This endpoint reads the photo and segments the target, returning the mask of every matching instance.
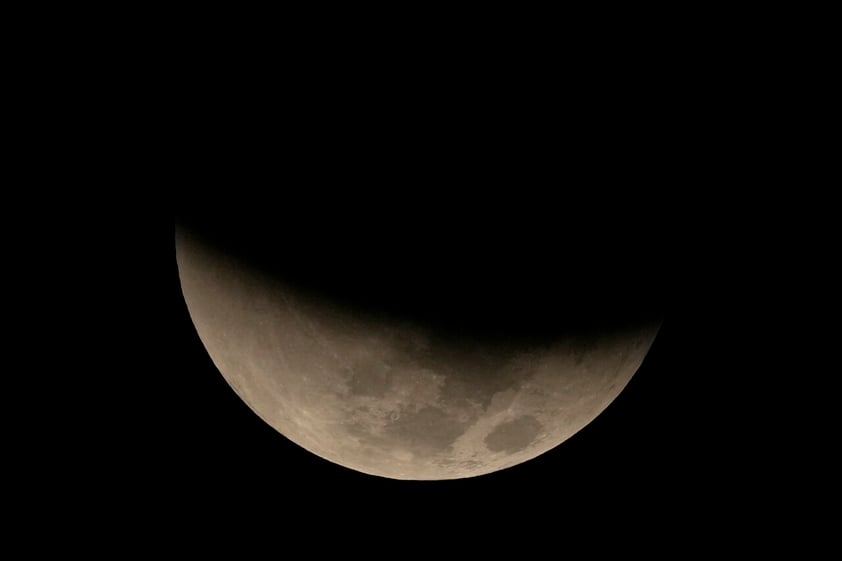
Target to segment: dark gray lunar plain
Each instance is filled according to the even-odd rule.
[[[594,419],[621,392],[641,364],[658,330],[657,322],[612,336],[588,337],[569,336],[531,346],[456,342],[411,323],[375,321],[310,297],[278,281],[242,267],[228,257],[201,244],[182,231],[177,233],[177,259],[184,296],[201,340],[224,378],[255,413],[287,438],[320,457],[361,472],[395,479],[434,480],[479,476],[525,462],[559,445]]]

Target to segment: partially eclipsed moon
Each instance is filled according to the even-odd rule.
[[[618,334],[590,338],[569,336],[535,346],[455,342],[413,323],[374,321],[305,295],[276,280],[252,271],[179,230],[177,234],[177,259],[184,296],[201,340],[224,378],[257,415],[289,439],[324,459],[361,472],[395,479],[428,480],[464,478],[486,474],[525,462],[559,445],[594,419],[621,392],[641,364],[658,330],[657,322]]]

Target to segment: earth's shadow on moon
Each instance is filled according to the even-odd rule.
[[[280,280],[312,297],[377,321],[397,321],[419,324],[454,341],[462,338],[529,343],[552,342],[560,336],[598,337],[637,329],[641,325],[662,320],[669,307],[669,267],[662,248],[656,243],[645,218],[610,223],[610,216],[594,223],[587,216],[554,220],[524,218],[496,223],[491,219],[461,218],[419,220],[418,214],[387,216],[377,213],[328,215],[314,221],[305,213],[256,211],[252,208],[247,212],[219,214],[182,211],[176,218],[177,224],[245,266]]]

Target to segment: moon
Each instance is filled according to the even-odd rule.
[[[641,365],[659,329],[660,320],[642,322],[621,330],[563,333],[526,342],[518,339],[472,337],[470,331],[457,337],[403,316],[387,318],[364,313],[243,263],[183,228],[176,228],[176,256],[183,295],[201,341],[228,384],[257,415],[291,441],[326,460],[366,474],[401,480],[444,480],[480,476],[526,462],[560,445],[592,421],[618,396]]]

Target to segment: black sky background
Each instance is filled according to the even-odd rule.
[[[8,326],[38,347],[7,346],[18,365],[8,377],[32,380],[33,392],[6,391],[7,402],[25,407],[7,425],[8,433],[27,442],[21,454],[9,453],[8,464],[23,466],[26,477],[8,479],[24,504],[7,510],[36,529],[34,544],[66,544],[43,526],[50,517],[81,540],[111,543],[112,529],[133,529],[122,550],[146,543],[170,554],[168,535],[203,550],[230,536],[238,545],[268,541],[274,556],[292,555],[288,545],[297,541],[319,556],[338,546],[342,553],[394,557],[418,550],[449,558],[456,542],[468,556],[514,544],[523,559],[530,543],[541,556],[565,556],[569,542],[585,535],[588,557],[641,542],[644,553],[662,550],[670,559],[707,548],[718,557],[733,552],[733,542],[774,549],[784,535],[796,538],[799,556],[808,542],[791,529],[800,520],[832,522],[838,476],[829,460],[838,438],[833,391],[837,360],[815,360],[817,350],[835,354],[834,206],[815,160],[828,154],[820,136],[791,130],[786,123],[827,123],[810,86],[781,72],[782,60],[807,73],[810,57],[797,56],[785,31],[783,53],[763,55],[768,43],[750,40],[748,57],[725,48],[720,63],[693,64],[669,43],[656,46],[675,60],[643,76],[634,50],[612,49],[605,60],[627,68],[625,76],[573,54],[587,77],[509,54],[507,68],[486,55],[484,73],[465,72],[476,62],[460,59],[444,81],[435,66],[421,77],[415,64],[374,65],[369,76],[340,48],[315,65],[300,52],[316,45],[302,43],[266,65],[251,46],[240,56],[220,28],[206,27],[213,41],[191,42],[188,52],[166,50],[151,82],[132,79],[130,103],[109,86],[95,97],[80,89],[85,102],[105,110],[108,129],[127,134],[93,133],[109,150],[90,150],[84,140],[90,126],[68,127],[71,166],[47,157],[40,165],[58,169],[64,185],[94,177],[105,182],[95,196],[74,188],[35,195],[69,223],[15,204],[8,211],[29,221],[6,244],[30,254],[38,268],[8,268],[7,277],[35,287],[26,324]],[[365,238],[386,250],[405,241],[405,232],[436,232],[434,242],[415,236],[414,247],[439,249],[465,273],[455,293],[443,282],[431,302],[438,318],[465,294],[474,300],[458,313],[459,329],[488,326],[471,312],[499,327],[520,316],[518,300],[506,298],[508,315],[488,315],[483,299],[509,284],[538,308],[545,327],[559,302],[578,302],[578,317],[599,327],[653,308],[664,310],[664,323],[640,370],[608,409],[558,448],[522,465],[477,478],[440,482],[401,482],[360,474],[309,454],[260,420],[231,390],[208,356],[190,320],[178,280],[170,207],[177,218],[193,218],[224,234],[281,227],[288,271],[304,284],[360,302],[383,297],[381,290],[355,291],[382,277],[340,247]],[[474,231],[484,258],[476,269],[449,241],[469,239]],[[363,274],[350,283],[319,284],[336,265]],[[157,224],[158,190],[166,208],[153,252],[147,227]],[[434,280],[439,252],[433,250],[420,267]],[[769,79],[746,88],[761,61],[768,65]],[[413,272],[416,252],[398,252],[404,271]],[[498,280],[485,293],[466,290],[489,276]],[[150,272],[160,270],[165,296],[153,290]],[[76,210],[84,207],[105,223],[89,222]],[[703,54],[717,39],[695,41]],[[524,262],[542,266],[522,277]],[[13,291],[9,305],[27,304]],[[614,303],[633,302],[615,316]],[[539,291],[528,279],[546,278]],[[811,155],[801,161],[793,144]],[[50,224],[55,234],[34,235]],[[795,101],[786,87],[804,92]]]

